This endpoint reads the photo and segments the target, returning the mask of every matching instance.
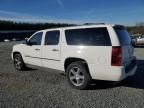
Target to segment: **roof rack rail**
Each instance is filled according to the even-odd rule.
[[[105,25],[105,23],[85,23],[82,25]]]

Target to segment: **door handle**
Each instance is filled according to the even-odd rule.
[[[34,50],[39,51],[41,49],[36,49]]]
[[[52,51],[60,51],[57,49],[52,49]]]

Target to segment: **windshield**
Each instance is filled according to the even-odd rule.
[[[123,27],[114,27],[115,30],[117,34],[121,45],[126,45],[131,44],[131,39],[129,34],[125,28]]]

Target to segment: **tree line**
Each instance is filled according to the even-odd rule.
[[[73,26],[74,24],[57,23],[24,23],[20,22],[6,21],[0,20],[0,42],[6,40],[4,39],[14,40],[12,39],[20,40],[24,40],[26,38],[31,36],[35,31],[44,29],[53,28],[62,27]],[[25,31],[23,32],[8,32],[10,31]]]
[[[74,24],[70,24],[58,23],[25,23],[19,22],[5,21],[1,21],[0,19],[0,42],[5,40],[6,39],[12,40],[15,39],[19,40],[23,40],[27,37],[30,37],[35,31],[44,29],[53,28],[61,27],[74,26]],[[140,22],[140,24],[136,24],[136,26],[132,26],[126,27],[129,32],[131,35],[134,34],[144,34],[144,24],[143,26]],[[27,30],[30,32],[7,32],[8,31],[12,31],[10,30],[15,31],[20,31]],[[4,30],[5,32],[3,32]]]
[[[127,29],[131,35],[134,34],[144,34],[144,26],[133,26],[131,27],[127,27]]]
[[[73,26],[74,24],[58,23],[24,23],[20,22],[6,21],[0,20],[0,30],[33,30],[35,31],[45,29],[51,28],[62,27]],[[139,22],[141,23],[138,23],[134,26],[128,26],[127,29],[128,30],[130,34],[144,34],[144,24],[143,22]]]
[[[1,19],[0,24],[0,30],[38,30],[45,29],[49,28],[62,27],[72,26],[73,24],[59,23],[24,23],[20,22],[6,21],[2,21]]]

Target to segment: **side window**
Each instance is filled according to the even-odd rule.
[[[107,28],[103,27],[104,28],[89,28],[81,29],[67,30],[65,31],[66,39],[68,45],[82,45],[97,46],[111,46],[111,43],[108,31],[107,32]]]
[[[59,41],[60,33],[60,31],[48,31],[45,36],[45,45],[58,45]]]
[[[33,44],[31,45],[41,45],[42,35],[44,33],[41,32],[40,32],[36,33],[36,34],[31,37],[33,38],[30,38],[29,42]]]

